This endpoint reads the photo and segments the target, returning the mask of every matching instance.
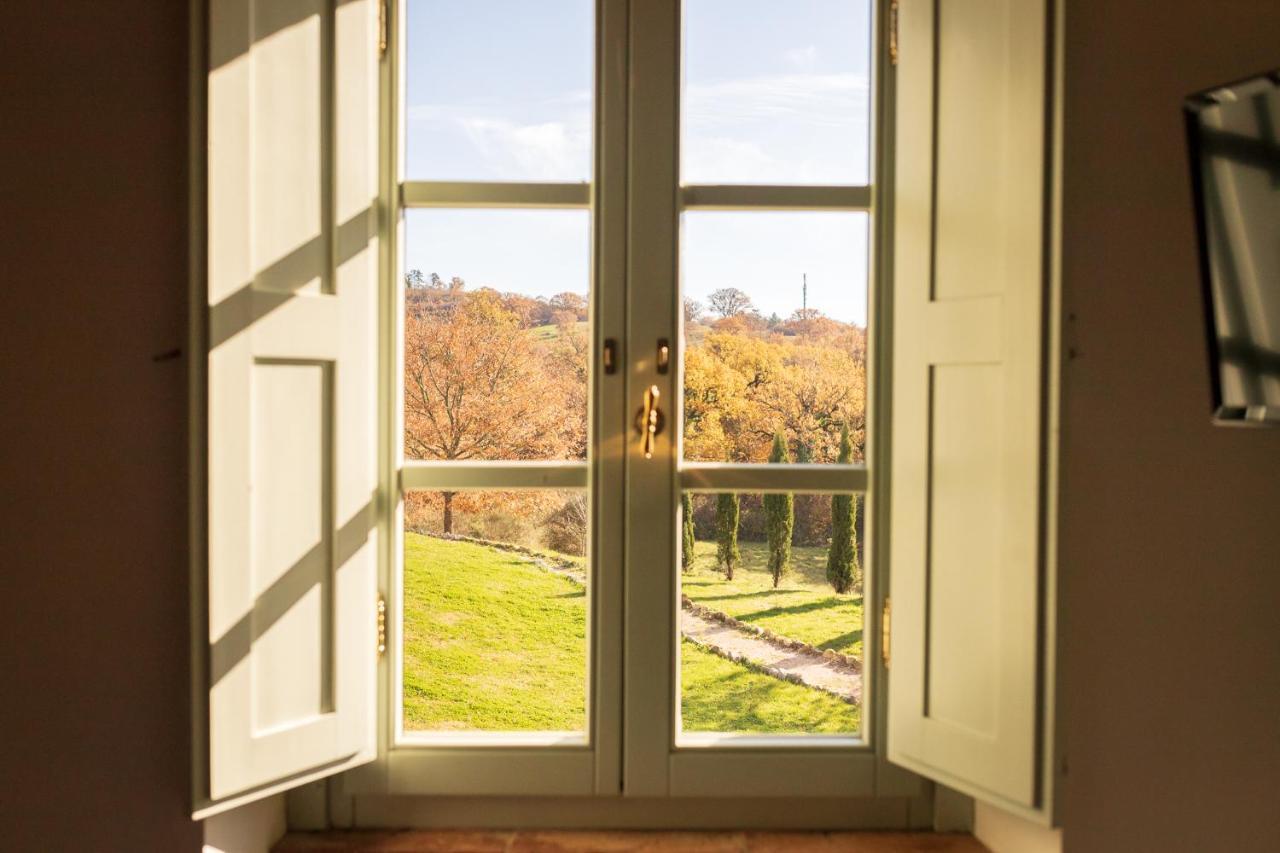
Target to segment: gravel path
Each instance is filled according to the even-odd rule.
[[[843,663],[829,660],[818,653],[787,648],[694,613],[687,609],[681,609],[681,632],[692,639],[717,649],[731,656],[737,656],[784,674],[796,677],[805,684],[840,696],[857,703],[861,702],[862,681],[859,671]]]

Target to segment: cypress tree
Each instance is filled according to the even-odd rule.
[[[717,555],[718,564],[724,569],[727,580],[733,580],[734,571],[741,558],[737,542],[740,508],[738,495],[734,493],[720,493],[717,498],[716,513]]]
[[[792,493],[776,494],[771,493],[765,495],[763,499],[768,547],[768,562],[773,581],[773,586],[777,588],[783,575],[790,569],[791,541],[794,524],[794,506]],[[775,434],[772,450],[769,459],[769,463],[785,463],[790,461],[785,440],[780,432]]]
[[[793,545],[807,546],[827,543],[827,533],[826,502],[822,495],[811,494],[795,494],[794,499],[794,510]],[[812,449],[806,441],[797,441],[795,459],[796,464],[807,464],[813,462]]]
[[[856,552],[855,511],[854,496],[849,494],[837,494],[831,498],[832,532],[826,568],[826,577],[836,592],[842,594],[851,591],[860,580]],[[852,459],[852,448],[847,426],[843,426],[838,464],[849,464]]]
[[[681,561],[682,570],[688,572],[692,567],[694,558],[695,540],[695,532],[693,514],[692,496],[687,492],[683,492],[681,499],[682,523],[682,538]]]

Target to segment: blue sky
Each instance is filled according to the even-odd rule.
[[[682,181],[689,183],[864,183],[868,172],[869,14],[867,0],[685,0],[685,49],[682,106]],[[591,176],[592,0],[409,0],[408,29],[406,179],[585,181]],[[701,299],[718,287],[733,286],[748,292],[759,310],[784,316],[800,306],[800,277],[809,275],[809,304],[841,320],[866,322],[866,216],[846,213],[700,213],[685,214],[682,231],[682,285],[686,295]],[[407,212],[406,267],[466,278],[469,284],[539,295],[588,289],[589,217],[581,211],[432,211]]]

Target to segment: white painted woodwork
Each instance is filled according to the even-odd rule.
[[[264,793],[372,758],[374,719],[376,560],[376,217],[377,167],[376,8],[373,0],[210,0],[208,25],[207,138],[208,453],[207,668],[208,776],[203,805],[253,792]]]
[[[738,463],[686,463],[680,466],[680,485],[683,490],[706,492],[736,491],[750,493],[860,493],[866,491],[868,479],[867,469],[861,465]]]
[[[1046,0],[958,0],[901,3],[897,97],[890,551],[892,606],[888,749],[890,760],[983,799],[1027,810],[1040,808],[1040,606],[1044,416],[1042,390],[1045,311],[1045,230]]]
[[[605,375],[594,358],[590,366],[589,418],[592,441],[589,461],[435,461],[402,459],[400,428],[393,424],[385,466],[393,495],[422,490],[586,489],[591,503],[589,607],[588,732],[418,732],[405,730],[403,718],[403,628],[398,618],[403,562],[399,531],[393,526],[387,563],[391,610],[382,752],[375,762],[341,777],[344,790],[364,794],[530,796],[614,795],[619,792],[621,756],[623,456],[632,430],[623,413],[626,404],[623,372]],[[594,175],[591,183],[560,182],[400,181],[403,112],[405,32],[399,24],[404,4],[392,4],[393,49],[387,59],[383,129],[385,194],[391,210],[385,235],[390,282],[399,281],[402,210],[417,208],[588,209],[592,217],[591,333],[594,352],[599,353],[605,339],[623,340],[626,291],[626,63],[627,3],[623,0],[597,0],[595,7]],[[387,384],[397,389],[402,385],[400,323],[404,306],[392,291],[389,330],[382,347],[389,364]],[[394,390],[388,416],[398,423],[403,408]]]
[[[872,189],[868,186],[743,185],[686,185],[681,187],[680,194],[683,209],[720,210],[796,210],[869,211],[872,205]]]
[[[570,462],[538,461],[516,462],[480,461],[468,462],[445,461],[405,461],[400,472],[400,486],[403,491],[422,490],[450,490],[577,489],[588,488],[589,468],[588,462]]]
[[[591,185],[585,182],[571,183],[554,183],[407,181],[400,186],[401,205],[406,208],[585,208],[591,203]]]
[[[655,385],[660,391],[659,405],[666,413],[667,428],[657,436],[649,459],[632,433],[623,448],[626,468],[625,634],[623,672],[623,794],[629,797],[666,796],[670,791],[670,757],[675,735],[677,604],[676,580],[677,468],[678,370],[658,373],[655,353],[659,339],[677,340],[678,132],[681,28],[678,0],[630,3],[630,96],[629,100],[627,358],[624,362],[630,415],[641,406],[645,390]]]

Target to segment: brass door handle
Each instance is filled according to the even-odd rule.
[[[638,411],[636,416],[635,425],[642,438],[642,449],[646,459],[652,458],[654,446],[655,437],[662,432],[665,422],[664,416],[658,405],[661,390],[655,385],[651,385],[645,392],[643,405]]]

